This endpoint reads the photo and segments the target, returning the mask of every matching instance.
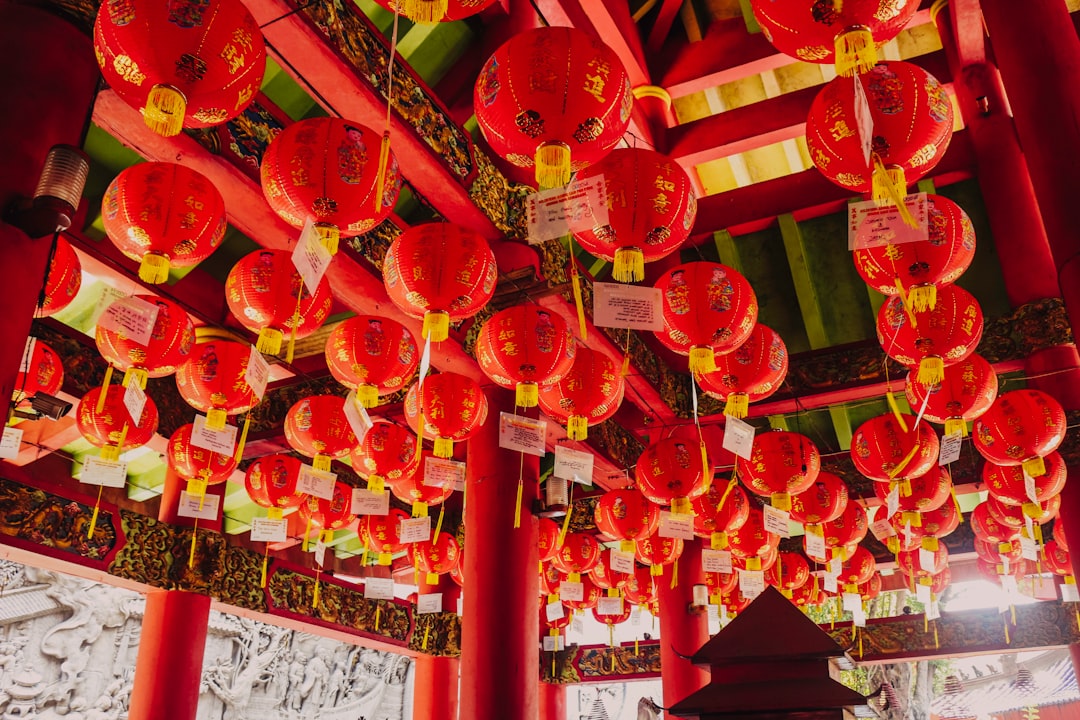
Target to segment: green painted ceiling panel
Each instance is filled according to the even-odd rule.
[[[759,304],[759,321],[781,334],[790,354],[810,350],[809,342],[803,324],[782,238],[778,226],[774,225],[767,230],[734,238],[734,245],[744,269],[744,275],[754,288]]]
[[[980,304],[985,318],[997,318],[1008,314],[1011,309],[1004,287],[1001,267],[980,189],[976,180],[970,180],[937,189],[938,194],[953,200],[969,214],[976,232],[976,253],[972,264],[965,274],[957,281],[957,285],[973,293]],[[1025,242],[1027,238],[1009,238],[1010,242]]]

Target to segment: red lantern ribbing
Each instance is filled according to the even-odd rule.
[[[896,480],[906,480],[926,474],[937,461],[939,450],[939,440],[928,424],[920,423],[916,428],[915,417],[908,415],[883,414],[864,422],[853,434],[850,452],[855,468],[868,478],[881,482]]]
[[[783,510],[791,510],[791,495],[804,492],[812,486],[820,471],[820,454],[815,444],[807,437],[798,433],[782,431],[762,433],[755,438],[750,459],[738,458],[739,477],[747,488],[756,494],[769,497],[773,506]]]
[[[694,522],[694,532],[696,536],[710,539],[716,546],[727,547],[727,533],[739,529],[748,519],[750,511],[750,502],[745,492],[740,485],[711,483],[707,491],[702,495],[692,501],[692,508],[695,515]],[[727,498],[723,499],[726,492]]]
[[[601,496],[594,510],[594,519],[598,529],[607,536],[619,541],[631,541],[652,536],[656,532],[659,522],[659,508],[647,499],[645,495],[638,490],[630,488],[622,488],[609,491]]]
[[[450,458],[453,454],[454,442],[466,440],[473,436],[487,419],[488,405],[485,395],[477,382],[466,376],[448,372],[428,376],[423,382],[414,384],[406,394],[403,409],[407,422],[414,431],[434,438],[434,454],[438,457]]]
[[[95,446],[102,448],[101,457],[115,461],[122,452],[142,446],[149,442],[157,431],[159,417],[155,403],[147,397],[140,420],[134,423],[124,402],[125,388],[117,385],[92,388],[80,401],[76,415],[76,426],[83,437]],[[99,397],[104,391],[105,397],[104,402],[99,404]]]
[[[788,594],[807,583],[810,576],[810,569],[807,560],[800,554],[792,552],[781,552],[777,561],[765,571],[765,581]]]
[[[260,28],[243,3],[224,0],[182,3],[158,3],[145,0],[109,4],[98,14],[94,29],[94,43],[99,65],[106,82],[129,106],[141,110],[147,126],[163,136],[175,136],[184,128],[200,128],[218,125],[238,116],[252,101],[261,84],[266,66],[266,49]]]
[[[1060,403],[1050,395],[1037,390],[1024,389],[1004,393],[997,398],[991,407],[974,425],[974,443],[977,450],[990,462],[1004,466],[1022,465],[1029,475],[1037,477],[1045,473],[1045,466],[1042,458],[1057,449],[1064,439],[1066,428],[1065,413]]]
[[[370,551],[377,553],[378,564],[382,566],[390,566],[392,555],[403,550],[405,545],[400,539],[400,527],[403,520],[409,519],[409,514],[398,508],[391,508],[390,513],[384,516],[367,515],[360,519],[358,528],[361,539],[365,542]]]
[[[623,399],[625,384],[621,373],[612,359],[606,353],[582,347],[577,349],[571,368],[558,382],[539,385],[538,404],[546,415],[567,426],[568,437],[573,440],[586,440],[589,426],[598,424],[612,417],[618,409]]]
[[[998,384],[997,377],[990,363],[977,354],[973,354],[961,362],[945,366],[941,383],[930,386],[922,385],[910,373],[908,377],[905,391],[911,408],[921,408],[925,399],[926,407],[923,417],[931,422],[944,424],[946,436],[955,433],[967,434],[967,422],[975,420],[989,410],[997,396]]]
[[[395,238],[385,256],[383,264],[383,278],[389,298],[406,314],[423,319],[422,337],[440,342],[447,339],[450,323],[471,318],[489,302],[494,294],[497,278],[496,260],[485,238],[472,230],[449,223],[430,223],[409,228]]]
[[[208,428],[218,430],[224,428],[226,417],[248,411],[260,401],[245,379],[251,352],[250,346],[233,341],[210,338],[198,339],[190,356],[176,371],[177,389],[186,402],[197,410],[206,413]]]
[[[338,382],[356,391],[357,398],[365,408],[376,407],[380,395],[387,395],[401,390],[415,375],[420,359],[416,343],[412,335],[404,325],[392,319],[368,315],[359,315],[343,321],[329,335],[326,343],[325,356],[328,368]]]
[[[598,562],[601,547],[593,535],[582,532],[567,533],[551,563],[562,572],[572,574],[588,573]]]
[[[1030,503],[1044,503],[1061,492],[1067,477],[1067,468],[1059,453],[1052,452],[1043,457],[1045,473],[1034,478],[1035,498],[1030,498],[1027,494],[1023,467],[1018,465],[1010,466],[998,465],[988,462],[984,465],[981,476],[990,495],[1005,504],[1021,506]]]
[[[245,476],[245,488],[251,500],[260,506],[269,509],[283,509],[297,507],[303,502],[306,496],[296,490],[302,465],[301,461],[292,456],[276,454],[258,458],[249,466]]]
[[[650,575],[662,575],[664,566],[674,564],[682,554],[684,547],[683,539],[653,536],[639,540],[636,544],[635,554],[637,561],[650,567]]]
[[[109,184],[102,201],[102,223],[109,238],[118,249],[130,258],[140,262],[139,276],[145,283],[160,284],[167,280],[170,267],[182,268],[196,265],[211,255],[221,243],[226,227],[224,202],[219,192],[207,178],[184,165],[160,162],[145,162],[126,168]]]
[[[809,488],[791,497],[791,519],[802,524],[816,525],[834,520],[844,512],[849,501],[848,487],[841,478],[829,472],[821,471]]]
[[[698,448],[677,437],[671,437],[656,442],[647,447],[639,457],[635,467],[636,486],[646,498],[659,505],[671,505],[674,512],[689,512],[690,501],[704,493],[711,478],[705,478]]]
[[[299,506],[299,515],[311,528],[331,531],[345,528],[356,519],[351,513],[352,488],[344,483],[336,481],[332,496],[329,500],[308,495]]]
[[[538,305],[519,305],[499,311],[482,326],[476,341],[476,356],[482,370],[494,382],[502,387],[516,390],[516,405],[522,407],[534,407],[538,404],[539,384],[557,382],[571,370],[575,354],[575,344],[562,317]]]
[[[417,470],[409,474],[404,474],[389,482],[390,487],[395,497],[404,502],[412,504],[413,517],[422,517],[427,516],[429,506],[440,505],[454,493],[454,484],[449,482],[444,485],[430,484],[424,482],[425,478],[423,463],[428,459],[425,455]]]
[[[122,332],[106,328],[99,324],[96,329],[96,346],[109,365],[126,372],[122,384],[126,387],[132,377],[137,378],[141,387],[145,388],[147,379],[172,375],[189,358],[194,342],[194,327],[187,313],[174,302],[149,295],[135,295],[140,299],[158,307],[156,319],[148,343],[144,345],[135,341]]]
[[[403,427],[389,422],[375,422],[356,447],[351,450],[352,466],[354,470],[367,476],[369,490],[384,482],[395,483],[398,479],[414,474],[423,467],[415,450],[417,441],[415,436]]]
[[[194,424],[186,424],[177,429],[169,439],[166,454],[168,466],[182,478],[186,480],[197,479],[204,481],[207,485],[216,485],[226,482],[237,468],[237,460],[230,454],[220,454],[204,448],[195,446],[191,443]]]
[[[434,540],[430,540],[407,544],[406,548],[410,563],[419,571],[427,574],[425,581],[432,585],[437,584],[439,575],[448,573],[459,567],[460,553],[460,546],[456,538],[450,533],[440,532]]]
[[[578,174],[578,182],[603,177],[608,199],[608,223],[574,234],[576,240],[591,254],[613,263],[612,277],[618,282],[639,282],[644,279],[644,264],[662,259],[676,250],[688,237],[696,216],[696,201],[691,182],[685,171],[669,157],[653,150],[642,148],[623,148],[614,150],[606,157]]]
[[[41,308],[41,316],[47,317],[67,307],[74,299],[81,287],[81,263],[70,243],[60,235],[55,238],[56,248],[45,280],[44,302]]]
[[[721,264],[701,261],[680,265],[666,272],[654,286],[662,291],[665,329],[654,333],[660,342],[676,353],[689,356],[689,368],[695,374],[716,371],[715,355],[734,351],[750,337],[758,317],[758,306],[755,294],[748,281],[734,270]]]
[[[520,33],[501,46],[481,69],[474,93],[474,108],[480,129],[495,153],[519,167],[535,167],[535,179],[542,189],[567,185],[573,170],[580,170],[604,157],[622,138],[628,126],[633,100],[629,79],[617,55],[608,46],[584,31],[568,27],[543,27]]]
[[[313,467],[323,471],[329,471],[332,459],[345,457],[358,443],[344,412],[344,399],[333,395],[316,395],[299,400],[285,413],[284,432],[287,441],[294,450],[313,459]]]
[[[742,558],[761,557],[778,547],[780,538],[767,532],[764,525],[763,510],[753,506],[749,511],[747,519],[741,527],[728,533],[728,543],[733,556]]]
[[[732,417],[743,418],[747,416],[749,404],[769,397],[782,386],[788,371],[788,355],[786,346],[779,334],[758,322],[745,342],[733,351],[714,358],[716,370],[701,375],[699,379],[701,388],[707,395],[726,400],[724,414]]]

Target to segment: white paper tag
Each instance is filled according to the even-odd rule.
[[[896,206],[892,204],[878,206],[875,201],[851,203],[848,207],[848,234],[849,250],[853,251],[921,241],[928,239],[928,211],[926,195],[921,193],[905,196],[905,205],[916,222],[915,228],[907,225]]]
[[[838,592],[838,579],[837,575],[826,573],[823,576],[823,586],[826,592],[834,594]]]
[[[1026,537],[1030,538],[1034,538],[1034,521],[1029,515],[1025,514],[1023,515],[1025,526],[1024,532],[1026,533]]]
[[[856,609],[852,611],[853,623],[854,627],[865,627],[867,618],[864,610],[861,604]]]
[[[13,459],[17,457],[20,450],[24,430],[13,427],[5,427],[3,431],[2,439],[0,439],[0,459]]]
[[[413,518],[403,518],[400,523],[399,536],[401,542],[405,543],[428,542],[431,538],[431,517],[428,516]]]
[[[925,605],[930,603],[932,594],[931,590],[931,586],[920,583],[916,583],[916,597],[917,601]]]
[[[598,599],[597,614],[603,616],[618,616],[622,614],[623,610],[623,599],[620,597],[610,597],[604,596]]]
[[[587,179],[573,182],[564,188],[560,187],[531,194],[526,199],[527,224],[528,240],[530,244],[537,244],[562,237],[573,232],[585,231],[606,226],[609,221],[606,182],[602,175]]]
[[[127,461],[109,461],[96,456],[89,456],[84,459],[83,469],[80,478],[80,482],[114,488],[122,488],[126,486],[127,478]]]
[[[636,606],[631,609],[629,623],[630,621],[631,626],[639,626],[641,622],[641,611],[640,607]]]
[[[843,568],[843,561],[838,557],[834,557],[827,565],[827,573],[839,577]]]
[[[419,594],[417,598],[417,614],[429,614],[442,612],[443,602],[443,593],[428,593],[426,594]]]
[[[236,426],[228,424],[220,431],[211,430],[206,427],[206,416],[197,413],[194,420],[191,436],[191,445],[224,455],[232,455],[235,448],[237,430]]]
[[[1004,591],[1010,595],[1014,595],[1018,593],[1018,582],[1016,577],[1012,575],[1004,575],[999,577],[1000,582]]]
[[[561,601],[580,602],[584,600],[584,585],[582,582],[562,581],[559,586],[559,595]]]
[[[1063,602],[1080,602],[1080,590],[1076,584],[1061,584],[1061,591]]]
[[[264,397],[267,385],[269,381],[270,367],[268,363],[261,353],[257,350],[255,345],[251,345],[249,357],[244,379],[247,384],[252,390],[254,395],[261,400]]]
[[[815,533],[807,533],[805,536],[805,550],[810,557],[822,560],[826,560],[826,545],[823,535],[819,535]]]
[[[726,626],[729,622],[729,617],[726,605],[721,605],[718,609],[719,618],[721,626]]]
[[[870,530],[874,536],[879,542],[883,542],[889,538],[897,535],[896,531],[887,518],[883,518],[870,524]]]
[[[926,618],[931,621],[936,620],[940,618],[940,603],[936,600],[932,599],[926,606]]]
[[[663,298],[661,289],[650,287],[598,282],[593,284],[593,311],[594,323],[598,327],[655,331],[662,331],[664,327],[663,316]]]
[[[367,577],[364,581],[364,595],[365,599],[380,600],[394,600],[394,591],[392,578]]]
[[[936,571],[935,553],[920,546],[918,555],[920,568],[929,573],[934,574]]]
[[[592,485],[594,458],[592,453],[580,451],[561,445],[555,445],[555,456],[553,473],[556,478],[560,478],[586,485]]]
[[[249,539],[253,542],[263,542],[278,543],[287,541],[287,520],[283,518],[279,519],[275,519],[260,517],[252,518],[251,529]]]
[[[319,284],[333,257],[323,244],[313,224],[309,218],[305,223],[298,241],[291,256],[292,262],[301,276],[309,293],[313,294],[317,292]]]
[[[690,540],[694,539],[693,528],[693,522],[694,516],[690,514],[677,514],[666,511],[661,511],[660,516],[658,534],[660,537],[675,538]]]
[[[842,595],[842,605],[844,610],[848,612],[854,612],[862,609],[862,599],[859,593],[844,592]]]
[[[862,83],[862,76],[857,73],[854,77],[854,110],[856,127],[864,160],[864,165],[869,168],[872,154],[874,125],[869,101]]]
[[[221,498],[215,494],[208,493],[202,496],[190,494],[185,490],[180,493],[178,516],[212,521],[217,519],[219,506]]]
[[[308,465],[301,465],[296,488],[297,492],[326,500],[332,500],[337,477],[335,473],[318,470]]]
[[[123,401],[126,408],[133,423],[137,426],[141,423],[144,408],[146,403],[147,397],[145,393],[140,386],[138,378],[132,375],[129,380],[125,390]]]
[[[376,494],[364,488],[354,488],[352,494],[351,513],[358,516],[365,515],[385,516],[389,514],[390,493],[386,492]]]
[[[1022,468],[1023,477],[1024,479],[1025,493],[1030,502],[1035,503],[1039,503],[1037,492],[1036,481],[1034,477],[1030,476],[1026,470]]]
[[[725,574],[730,574],[732,571],[732,560],[730,551],[715,550],[704,548],[701,550],[702,568],[704,572],[711,572]]]
[[[962,443],[962,435],[958,432],[951,434],[943,437],[940,444],[939,466],[943,466],[948,465],[960,459]]]
[[[764,526],[766,531],[784,538],[790,537],[790,531],[789,527],[790,513],[786,511],[780,510],[769,505],[764,505]]]
[[[553,652],[565,650],[565,638],[560,635],[556,636],[546,635],[542,637],[543,643],[543,651],[548,652]],[[550,621],[553,618],[549,618]]]
[[[739,589],[741,594],[746,598],[751,599],[755,598],[764,591],[765,586],[764,571],[743,570],[739,570]]]
[[[122,290],[112,287],[105,287],[98,299],[92,312],[90,318],[91,324],[96,326],[100,321],[106,309],[118,300],[127,297],[127,294]]]
[[[631,574],[635,571],[635,561],[633,553],[619,551],[612,548],[609,552],[609,563],[610,569],[614,572]]]
[[[899,511],[900,493],[900,484],[896,483],[886,497],[886,514],[884,520],[892,517]]]
[[[1038,547],[1036,541],[1030,537],[1020,536],[1021,557],[1027,560],[1034,562],[1038,561]]]
[[[725,428],[723,442],[723,448],[747,460],[751,458],[755,430],[753,426],[738,418],[728,416],[725,420]]]
[[[428,456],[425,461],[423,484],[428,486],[445,487],[449,485],[457,489],[463,489],[466,475],[466,463],[432,456]]]
[[[546,439],[546,421],[538,420],[501,412],[499,430],[499,447],[505,449],[516,451],[543,457],[546,453],[545,445]]]
[[[547,603],[545,609],[545,614],[546,618],[549,622],[561,619],[565,616],[565,610],[561,601],[557,601],[552,603]]]
[[[29,372],[34,349],[36,345],[37,339],[30,335],[24,345],[23,353],[21,357],[19,371],[17,372],[24,373]]]
[[[1058,597],[1053,577],[1049,575],[1036,575],[1031,578],[1032,586],[1032,596],[1037,600],[1054,600]]]
[[[126,296],[118,299],[111,303],[98,320],[98,326],[119,333],[134,343],[145,346],[150,341],[159,311],[159,306],[134,296]]]
[[[359,442],[362,441],[368,431],[373,426],[373,422],[370,417],[366,409],[357,400],[355,391],[350,391],[344,403],[344,413],[352,431]]]
[[[325,540],[324,534],[321,530],[317,535],[317,539],[314,548],[314,555],[315,561],[319,567],[324,567],[326,558],[327,544]]]

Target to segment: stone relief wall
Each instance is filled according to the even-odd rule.
[[[132,686],[144,604],[141,594],[36,568],[0,561],[0,720],[125,720]],[[212,611],[200,688],[198,720],[347,720],[403,720],[411,660],[404,656],[348,644],[239,617]]]

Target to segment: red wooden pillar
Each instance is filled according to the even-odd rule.
[[[0,209],[4,209],[17,197],[32,197],[49,149],[56,144],[80,145],[83,126],[91,107],[99,74],[90,37],[76,26],[44,9],[0,0],[0,62],[5,69],[0,81],[0,95],[12,103],[0,115]],[[33,315],[43,282],[52,237],[31,240],[19,230],[0,220],[0,266],[7,270],[4,274],[4,312],[0,314],[0,398],[10,398]]]
[[[537,716],[537,720],[567,720],[567,689],[565,685],[542,682],[539,685],[539,712]]]
[[[416,657],[413,710],[413,717],[431,720],[458,720],[459,659],[455,657],[438,657],[420,654]],[[441,576],[439,583],[432,585],[426,584],[422,573],[419,589],[420,594],[442,593],[443,612],[456,612],[460,588],[446,576]]]
[[[701,612],[692,611],[693,585],[705,583],[701,562],[701,548],[699,542],[685,542],[685,548],[677,564],[678,580],[676,587],[671,587],[671,566],[665,568],[665,574],[656,580],[659,602],[661,673],[664,707],[671,707],[709,683],[709,672],[697,667],[684,658],[692,655],[709,640],[707,617],[703,607]]]
[[[537,716],[537,688],[539,675],[538,626],[539,619],[537,521],[529,510],[539,479],[539,457],[524,455],[524,487],[520,527],[514,529],[518,468],[522,466],[521,454],[498,448],[499,413],[513,411],[514,392],[491,387],[485,391],[489,404],[489,420],[468,443],[465,526],[467,550],[464,555],[465,585],[462,626],[460,716],[469,720],[534,720]]]

